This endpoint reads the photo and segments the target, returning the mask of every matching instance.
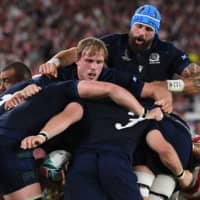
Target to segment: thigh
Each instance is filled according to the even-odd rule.
[[[132,170],[132,167],[130,159],[127,155],[121,155],[118,153],[112,153],[106,152],[106,153],[99,155],[101,156],[99,160],[99,171],[101,183],[103,187],[103,188],[110,199],[121,200],[131,200],[133,199],[138,200],[142,199],[139,190],[137,183],[137,179],[135,175]]]
[[[0,182],[2,190],[2,193],[5,194],[11,193],[24,187],[38,182],[38,178],[37,174],[36,169],[32,155],[32,151],[28,150],[22,150],[18,148],[16,148],[12,146],[6,146],[2,147],[1,145],[0,150],[1,159],[0,164],[1,168],[0,173],[0,178],[1,176]]]
[[[165,119],[158,123],[151,129],[159,129],[162,135],[173,147],[177,153],[180,159],[182,164],[185,169],[190,169],[192,164],[192,143],[191,136],[187,128],[178,123],[173,121],[173,120],[167,118],[163,118]],[[133,157],[133,165],[147,165],[155,174],[162,173],[171,173],[161,162],[159,157],[155,152],[150,149],[146,142],[145,142],[139,146]]]
[[[166,118],[162,121],[164,122],[159,123],[159,129],[163,135],[166,140],[173,146],[177,153],[181,161],[183,166],[185,169],[189,168],[191,163],[192,147],[192,140],[191,135],[188,129],[184,126],[174,121],[167,118]]]
[[[90,200],[106,200],[106,198],[104,192],[101,187],[99,181],[99,177],[97,165],[98,155],[95,153],[79,153],[81,154],[76,154],[69,169],[67,176],[67,179],[65,189],[65,200],[81,200],[85,199]]]

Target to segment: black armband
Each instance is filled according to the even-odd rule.
[[[43,131],[42,131],[38,133],[38,135],[43,136],[45,138],[45,142],[48,141],[49,137],[47,132]]]
[[[144,108],[144,113],[139,117],[141,117],[145,118],[148,112],[148,109],[146,108]]]

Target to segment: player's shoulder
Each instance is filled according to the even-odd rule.
[[[128,34],[126,33],[116,33],[112,34],[108,34],[101,37],[99,38],[105,42],[109,42],[110,40],[110,42],[113,41],[120,40],[118,41],[123,40],[127,40],[128,38]]]
[[[158,48],[161,50],[168,51],[172,51],[170,52],[175,51],[179,49],[170,41],[166,40],[162,40],[158,38],[155,38],[155,40],[153,44],[153,47]]]
[[[59,73],[60,72],[67,72],[74,71],[76,68],[76,64],[75,63],[67,66],[65,66],[58,68]]]
[[[72,80],[77,79],[76,74],[77,74],[76,71],[77,67],[76,69],[76,64],[73,64],[71,65],[59,68],[58,73],[58,77],[61,81]]]

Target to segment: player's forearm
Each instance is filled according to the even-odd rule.
[[[179,92],[183,92],[185,88],[185,84],[186,84],[184,80],[180,79],[175,79],[177,80],[173,80],[159,81],[155,81],[150,83],[153,85],[158,86],[168,89],[168,91],[175,93]]]
[[[112,84],[111,88],[108,88],[109,92],[109,96],[113,101],[121,106],[122,106],[131,111],[139,116],[142,116],[144,113],[144,109],[143,107],[132,94],[120,87],[113,85]]]
[[[136,99],[132,94],[123,88],[114,84],[110,83],[103,82],[97,81],[80,81],[78,85],[78,89],[80,97],[85,98],[99,98],[108,97],[117,104],[126,108],[126,109],[131,111],[140,116],[142,116],[144,112],[144,108],[143,107]]]
[[[49,139],[59,134],[69,127],[71,125],[78,121],[82,118],[83,114],[83,109],[81,105],[77,103],[73,102],[73,103],[68,104],[63,111],[59,113],[50,119],[41,130],[42,133],[43,131],[47,133]]]
[[[165,83],[163,82],[156,83],[161,85],[166,88],[171,92],[176,93],[183,92],[189,94],[199,94],[200,92],[200,73],[196,73],[198,74],[194,74],[189,77],[180,79],[174,80],[167,80]]]
[[[155,98],[155,93],[157,93],[157,90],[158,88],[164,90],[162,91],[167,91],[167,89],[166,82],[150,82],[152,83],[145,82],[140,95],[143,98],[150,98],[155,100],[159,100]]]
[[[54,55],[48,62],[54,63],[57,67],[63,66],[67,66],[73,64],[76,60],[76,47],[72,47],[72,48],[65,50],[63,50]]]
[[[194,63],[190,63],[183,71],[181,74],[181,77],[186,78],[190,78],[190,77],[195,75],[200,74],[200,66]]]

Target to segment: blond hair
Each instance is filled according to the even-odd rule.
[[[104,42],[99,39],[98,39],[94,37],[88,37],[84,39],[80,40],[77,46],[77,58],[80,58],[82,55],[83,51],[87,50],[88,51],[90,56],[92,56],[96,54],[98,52],[103,51],[104,53],[104,57],[106,61],[108,55],[108,51]]]

